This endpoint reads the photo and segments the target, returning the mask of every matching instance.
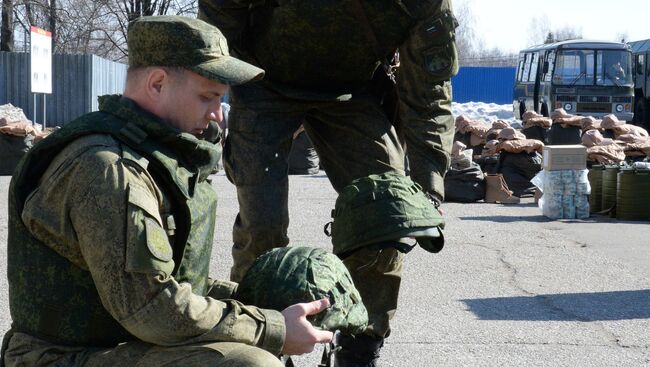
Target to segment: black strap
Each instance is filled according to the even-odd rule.
[[[395,240],[387,240],[369,245],[365,245],[355,249],[338,254],[336,255],[343,260],[350,256],[357,251],[364,249],[379,251],[390,248],[393,248],[405,254],[409,253],[417,244],[417,242],[412,245],[409,245],[403,242]]]

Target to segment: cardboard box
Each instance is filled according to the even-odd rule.
[[[543,152],[543,169],[548,170],[565,170],[586,169],[586,162],[587,158],[586,147],[582,145],[545,145]]]

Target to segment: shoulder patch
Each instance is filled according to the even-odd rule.
[[[173,251],[168,239],[166,231],[156,223],[156,221],[150,218],[145,218],[145,226],[147,247],[153,256],[159,260],[167,262],[173,259]]]

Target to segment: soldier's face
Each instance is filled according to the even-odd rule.
[[[189,71],[171,75],[164,91],[161,95],[161,110],[159,116],[175,127],[185,132],[198,136],[202,134],[211,120],[221,122],[223,118],[221,107],[221,99],[227,91],[228,86],[208,79]]]

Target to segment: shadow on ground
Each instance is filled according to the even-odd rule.
[[[460,300],[467,305],[469,310],[482,320],[542,321],[606,321],[640,319],[650,319],[650,290],[631,290],[627,291],[619,291],[592,293],[553,294],[543,295]]]
[[[524,221],[529,222],[533,222],[540,223],[549,222],[554,221],[542,215],[528,216],[507,216],[499,215],[495,216],[462,216],[457,218],[461,220],[479,221],[483,221],[505,223],[520,222]]]

